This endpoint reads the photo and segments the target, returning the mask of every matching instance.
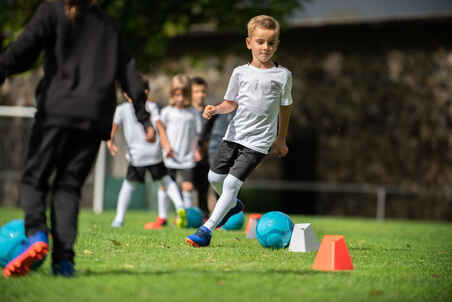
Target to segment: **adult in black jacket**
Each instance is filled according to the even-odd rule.
[[[44,54],[44,77],[40,83],[36,114],[20,188],[20,202],[25,214],[25,226],[27,239],[18,255],[6,266],[3,272],[4,277],[27,274],[31,267],[38,265],[47,253],[48,245],[46,218],[46,196],[52,192],[51,211],[51,230],[53,242],[52,259],[52,270],[55,275],[72,276],[75,272],[73,246],[76,238],[81,188],[95,160],[100,141],[109,139],[114,111],[116,105],[115,84],[118,80],[122,88],[133,100],[136,116],[146,129],[147,137],[152,142],[154,131],[150,123],[149,115],[144,109],[146,97],[135,65],[135,61],[125,50],[113,20],[91,0],[58,0],[42,3],[18,39],[10,45],[0,56],[0,85],[7,76],[29,69],[43,50]],[[50,175],[55,171],[55,177],[52,185],[48,183]]]

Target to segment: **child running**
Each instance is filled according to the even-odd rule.
[[[191,104],[191,81],[189,77],[185,75],[177,75],[172,78],[171,83],[169,106],[162,109],[161,114],[161,120],[166,128],[169,144],[169,148],[165,151],[164,162],[171,176],[175,179],[178,173],[182,180],[182,192],[185,209],[192,207],[193,177],[193,169],[201,157],[198,147],[198,137],[202,129],[202,119],[198,112]],[[159,200],[163,200],[160,204],[164,204],[165,194],[161,189],[159,195]]]
[[[179,227],[185,227],[187,223],[186,216],[180,192],[174,180],[168,175],[168,171],[163,163],[159,136],[162,137],[161,141],[163,146],[168,147],[165,128],[161,125],[158,106],[153,102],[148,100],[146,103],[146,109],[150,113],[153,126],[158,129],[158,135],[153,143],[146,141],[143,129],[135,116],[134,110],[131,99],[125,93],[124,96],[128,101],[118,106],[115,112],[111,134],[111,139],[107,142],[107,146],[112,156],[117,154],[118,149],[114,143],[114,138],[119,125],[122,125],[124,134],[128,147],[126,158],[129,162],[126,179],[123,182],[118,198],[116,217],[112,223],[112,227],[119,227],[123,226],[125,214],[127,210],[132,194],[137,183],[145,183],[145,171],[149,171],[153,180],[159,184],[172,200],[176,209],[176,225]],[[159,205],[159,217],[161,221],[157,220],[158,227],[153,221],[145,225],[145,229],[161,228],[166,222],[167,215],[166,208]],[[143,82],[145,93],[149,94],[149,87],[147,81]]]
[[[292,76],[290,71],[274,62],[272,58],[276,51],[279,43],[279,22],[270,16],[261,15],[253,18],[248,22],[246,44],[252,55],[251,63],[234,68],[223,102],[217,106],[207,105],[202,116],[209,120],[214,114],[226,114],[236,109],[236,113],[230,123],[208,176],[209,181],[214,189],[220,196],[210,217],[206,223],[198,229],[196,233],[185,238],[190,245],[197,247],[205,247],[210,244],[212,233],[215,229],[222,226],[229,217],[243,210],[243,204],[237,197],[242,184],[254,169],[268,153],[270,149],[280,157],[286,156],[288,152],[286,138],[292,105]]]

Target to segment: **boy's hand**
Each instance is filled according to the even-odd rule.
[[[149,143],[154,143],[156,140],[156,132],[154,128],[155,127],[149,126],[146,130],[146,141],[151,142]]]
[[[203,115],[203,117],[206,119],[210,119],[215,113],[216,115],[216,106],[208,105],[207,105],[204,110]]]
[[[202,160],[202,155],[199,149],[197,148],[195,151],[194,156],[195,162],[198,162]]]
[[[165,152],[164,153],[166,158],[170,158],[174,156],[173,150],[172,150],[170,146],[165,146],[164,149]]]
[[[286,144],[286,141],[277,137],[272,147],[272,153],[276,155],[280,158],[285,157],[288,153],[288,148]]]
[[[114,144],[112,140],[110,140],[106,142],[107,146],[107,147],[111,155],[114,156],[117,154],[118,150],[117,146]]]

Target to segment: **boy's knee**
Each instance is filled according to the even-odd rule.
[[[243,183],[241,180],[230,174],[229,173],[225,179],[224,178],[223,189],[225,190],[227,189],[237,191],[237,193],[240,189]]]
[[[126,179],[125,181],[125,185],[129,188],[133,190],[134,189],[135,189],[138,183],[137,181],[133,181],[129,180]]]
[[[223,174],[219,174],[214,172],[211,170],[209,170],[208,177],[209,182],[212,183],[219,183],[223,182],[227,175]]]

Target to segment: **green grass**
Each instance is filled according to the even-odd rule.
[[[89,211],[82,211],[79,226],[79,235],[76,247],[76,265],[79,275],[74,279],[55,278],[50,273],[50,261],[46,261],[41,269],[22,278],[0,279],[0,301],[47,301],[134,301],[304,301],[452,301],[452,224],[408,221],[387,221],[379,224],[373,220],[350,218],[292,216],[294,223],[311,222],[319,240],[326,234],[344,234],[355,267],[354,271],[342,272],[320,272],[311,269],[316,253],[294,253],[284,250],[265,249],[255,240],[246,239],[243,232],[216,231],[210,248],[193,248],[184,243],[184,237],[194,231],[189,229],[177,229],[171,226],[162,230],[148,231],[143,229],[144,223],[155,218],[155,214],[135,211],[128,211],[126,225],[121,229],[111,229],[110,224],[114,214],[110,211],[98,216]],[[21,210],[1,208],[0,213],[0,224],[22,216]]]

